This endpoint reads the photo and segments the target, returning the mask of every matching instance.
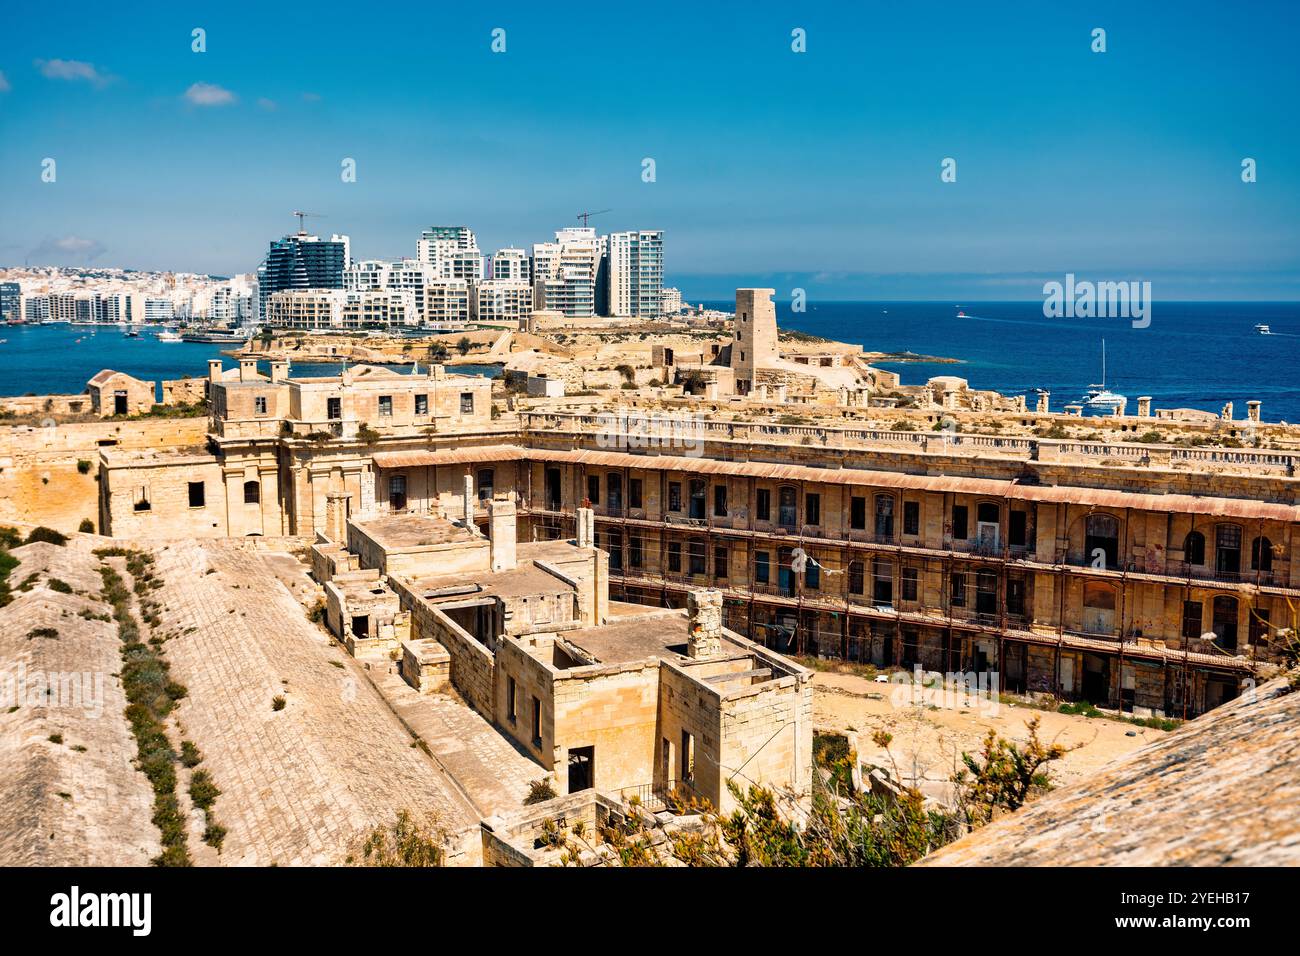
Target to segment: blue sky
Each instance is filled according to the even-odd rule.
[[[667,278],[692,298],[724,297],[737,285],[802,286],[812,298],[1036,298],[1049,278],[1150,279],[1158,298],[1300,298],[1300,129],[1295,122],[1300,60],[1293,52],[1300,15],[1297,3],[789,3],[343,4],[320,0],[312,4],[9,3],[0,33],[0,263],[45,262],[234,273],[255,268],[271,238],[295,229],[294,208],[323,213],[313,230],[347,232],[359,257],[413,256],[418,231],[430,223],[469,223],[485,250],[543,240],[583,209],[613,209],[591,221],[603,229],[663,228],[667,238]],[[1241,183],[1242,158],[1258,161],[1258,183]],[[939,181],[944,157],[957,159],[957,182]],[[791,29],[806,29],[807,53],[791,52]],[[57,161],[57,182],[41,183],[41,160]],[[207,53],[190,50],[194,27],[207,30]],[[506,29],[506,53],[491,52],[491,30]],[[357,182],[341,182],[342,159],[356,159]],[[1094,27],[1106,29],[1106,53],[1090,51]],[[656,182],[641,181],[645,157],[656,162]]]

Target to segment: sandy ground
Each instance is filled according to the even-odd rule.
[[[849,674],[820,672],[814,678],[814,719],[817,729],[856,733],[858,752],[862,763],[894,769],[906,780],[916,779],[922,791],[935,799],[948,800],[951,790],[949,779],[961,766],[962,752],[977,753],[989,729],[1012,741],[1023,742],[1028,738],[1027,723],[1035,717],[1040,718],[1039,736],[1042,740],[1076,748],[1052,765],[1056,785],[1077,781],[1105,763],[1166,735],[1167,731],[1145,728],[1109,719],[1060,714],[1018,705],[965,699],[955,692],[946,694],[943,707],[907,703],[907,690],[895,696],[898,687]],[[893,735],[888,753],[871,741],[872,733],[881,729]]]

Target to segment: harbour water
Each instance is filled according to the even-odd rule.
[[[157,329],[147,329],[137,338],[126,337],[114,325],[99,329],[58,323],[46,325],[0,326],[0,388],[0,395],[67,394],[82,392],[91,376],[108,367],[150,381],[207,375],[207,360],[220,357],[229,345],[189,343],[161,343],[153,334]],[[294,372],[301,375],[324,375],[338,370],[337,364],[295,363]],[[496,366],[456,366],[456,373],[496,375],[500,372]],[[410,364],[389,367],[409,372]],[[234,359],[225,358],[228,368]],[[421,369],[428,364],[421,358]],[[262,373],[268,371],[263,362]]]
[[[1035,388],[1049,389],[1054,411],[1080,399],[1101,374],[1101,340],[1107,343],[1107,387],[1128,397],[1133,412],[1139,395],[1152,395],[1156,407],[1188,407],[1218,412],[1226,401],[1233,401],[1235,417],[1244,417],[1246,400],[1261,399],[1265,420],[1300,422],[1300,303],[1154,303],[1151,326],[1137,330],[1125,319],[1050,319],[1043,317],[1041,301],[946,303],[900,302],[810,302],[805,312],[792,313],[788,302],[777,303],[780,327],[861,345],[868,351],[906,352],[961,360],[959,364],[914,362],[881,363],[899,372],[904,384],[919,384],[935,374],[965,377],[974,388],[1026,394],[1032,408]],[[115,328],[57,325],[0,327],[0,395],[75,393],[100,369],[111,368],[153,381],[206,374],[207,359],[220,356],[223,345],[159,342],[148,330],[138,338],[126,338]],[[297,374],[324,374],[338,365],[294,365]],[[457,372],[497,375],[496,366],[458,366]],[[706,305],[730,311],[734,303],[720,300]],[[1261,336],[1254,327],[1268,324],[1273,334]]]
[[[1051,319],[1044,317],[1041,300],[1004,302],[808,302],[806,311],[792,314],[789,302],[778,303],[778,325],[826,338],[862,345],[867,351],[904,352],[961,360],[961,364],[931,363],[880,363],[900,373],[902,384],[921,384],[934,375],[954,375],[967,379],[972,387],[1026,395],[1032,409],[1037,388],[1049,389],[1053,411],[1081,399],[1090,384],[1101,382],[1101,339],[1106,339],[1108,389],[1128,397],[1128,411],[1134,414],[1138,395],[1151,395],[1154,408],[1196,408],[1218,413],[1226,402],[1234,402],[1234,417],[1245,418],[1247,400],[1262,400],[1262,417],[1269,421],[1300,421],[1300,303],[1167,303],[1156,300],[1148,328],[1134,328],[1128,319]],[[734,302],[706,302],[709,307],[731,310]],[[1261,335],[1253,329],[1258,324],[1270,325],[1273,334]]]

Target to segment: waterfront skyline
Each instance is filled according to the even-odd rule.
[[[77,2],[15,11],[0,68],[0,175],[9,211],[0,230],[0,263],[103,265],[229,274],[255,270],[269,237],[291,232],[293,208],[323,212],[312,229],[350,234],[358,256],[411,256],[411,237],[430,222],[466,222],[486,249],[531,245],[587,210],[611,209],[591,222],[601,230],[663,228],[671,246],[664,278],[691,299],[722,297],[739,285],[805,288],[814,299],[1039,298],[1043,282],[1070,272],[1097,278],[1151,280],[1158,299],[1294,299],[1300,296],[1300,190],[1292,160],[1300,135],[1275,103],[1300,85],[1288,44],[1298,16],[1287,4],[1263,4],[1246,17],[1192,3],[1178,15],[1114,4],[1075,13],[1018,5],[993,13],[972,3],[948,6],[939,22],[921,9],[751,10],[745,17],[669,4],[650,22],[615,11],[554,25],[534,9],[407,11],[400,27],[339,11],[302,24],[293,13],[235,4],[210,14],[156,9],[132,18]],[[580,101],[556,94],[576,73],[585,79]],[[957,182],[939,181],[944,158],[957,159]],[[1094,27],[1108,31],[1105,54],[1089,49]],[[1257,162],[1258,182],[1241,182],[1242,158]],[[40,181],[45,158],[57,160],[57,181]],[[356,182],[342,182],[340,163],[356,160]],[[191,51],[195,27],[205,29],[206,53]],[[806,53],[791,50],[794,29],[806,30]],[[505,29],[505,53],[490,50],[496,28]],[[643,181],[644,159],[654,159],[654,182]],[[637,72],[615,73],[617,63],[644,64]]]

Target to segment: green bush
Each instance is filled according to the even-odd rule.
[[[67,540],[67,536],[53,529],[43,526],[37,526],[27,537],[25,543],[28,544],[39,542],[45,542],[61,546],[66,544]]]
[[[69,594],[73,592],[73,588],[65,582],[60,579],[54,578],[50,578],[47,583],[50,589],[60,593]]]
[[[87,533],[91,534],[95,533],[95,527],[94,522],[90,519],[83,519],[79,525],[78,531],[82,533]]]

